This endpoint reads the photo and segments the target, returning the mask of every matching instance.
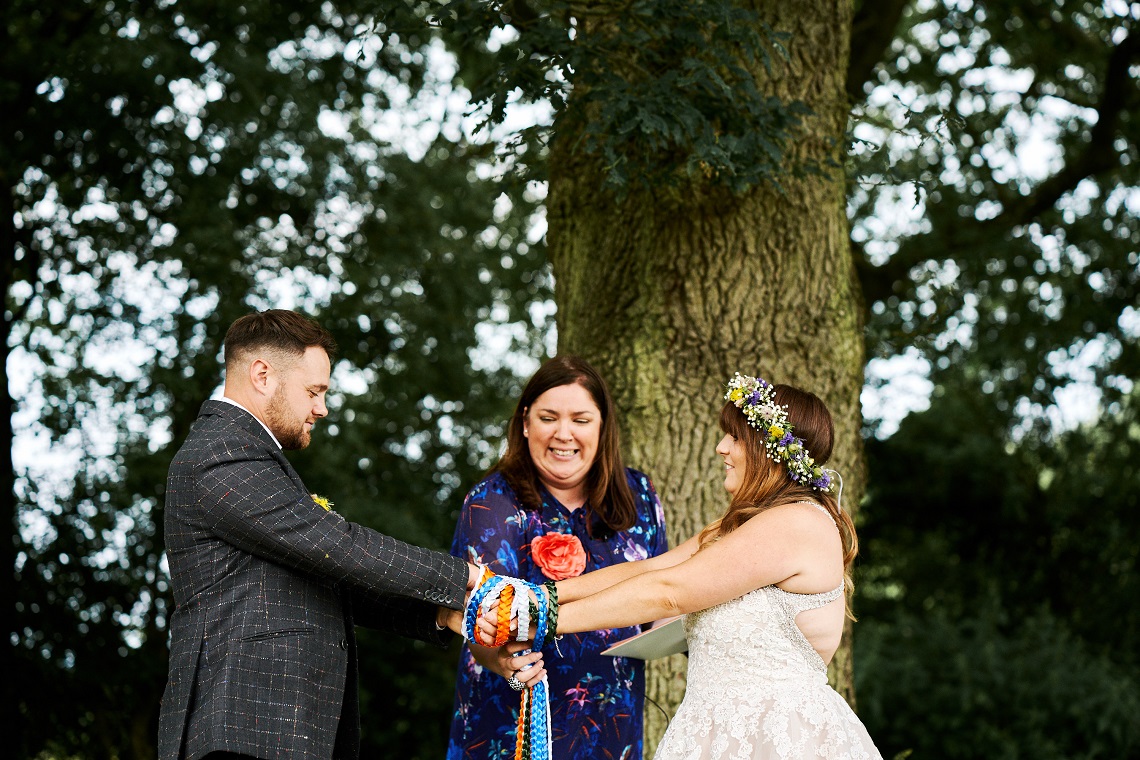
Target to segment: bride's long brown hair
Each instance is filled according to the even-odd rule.
[[[746,456],[742,482],[732,497],[726,513],[703,530],[699,537],[700,548],[731,532],[759,513],[780,505],[806,501],[821,504],[833,519],[842,537],[844,575],[848,615],[850,616],[850,600],[854,589],[851,574],[851,565],[858,551],[858,541],[853,523],[848,513],[841,510],[835,494],[821,492],[792,480],[786,464],[768,458],[761,433],[751,426],[741,410],[731,402],[726,402],[721,411],[720,428],[735,439]],[[774,385],[775,402],[787,408],[788,418],[794,428],[794,435],[802,439],[807,450],[817,465],[824,465],[831,457],[834,438],[834,425],[828,408],[815,394],[787,385]]]

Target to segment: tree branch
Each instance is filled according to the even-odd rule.
[[[1113,49],[1108,61],[1101,98],[1097,108],[1097,121],[1091,132],[1089,141],[1081,153],[1050,178],[1039,184],[1029,195],[1017,197],[1007,204],[1001,214],[982,224],[987,227],[1008,228],[1027,223],[1054,206],[1057,201],[1084,179],[1110,170],[1119,165],[1119,157],[1113,145],[1120,122],[1121,113],[1125,111],[1136,86],[1129,73],[1130,66],[1140,58],[1140,35],[1130,34]]]
[[[902,14],[910,0],[864,0],[854,17],[851,30],[850,55],[846,84],[847,99],[852,103],[862,102],[867,97],[863,89],[894,38]]]
[[[1041,183],[1028,195],[1015,197],[1003,206],[1003,211],[993,219],[971,223],[964,219],[953,229],[944,231],[942,252],[969,251],[972,244],[982,238],[1003,234],[1011,228],[1028,223],[1055,206],[1057,201],[1084,179],[1110,171],[1119,166],[1119,156],[1113,145],[1120,123],[1121,116],[1135,99],[1136,84],[1130,76],[1129,69],[1140,57],[1140,35],[1130,34],[1113,49],[1109,56],[1099,103],[1097,107],[1097,121],[1083,150],[1054,175]],[[868,304],[897,292],[914,265],[930,257],[931,249],[926,236],[905,241],[895,255],[881,267],[872,266],[865,259],[857,260],[857,270]]]

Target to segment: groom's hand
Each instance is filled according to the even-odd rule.
[[[497,634],[497,626],[498,602],[488,609],[477,619],[476,630],[476,635],[477,643],[488,647],[492,646]]]
[[[468,563],[468,579],[466,589],[468,593],[469,593],[475,589],[480,579],[483,570],[478,566],[469,562]]]
[[[438,607],[437,610],[435,623],[438,630],[448,629],[462,636],[463,634],[463,611],[446,608]]]

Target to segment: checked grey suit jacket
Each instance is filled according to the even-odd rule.
[[[197,760],[212,751],[228,751],[256,757],[326,760],[359,756],[359,713],[356,676],[354,623],[444,643],[434,624],[435,605],[461,609],[467,582],[467,563],[448,555],[411,546],[351,522],[319,506],[266,430],[250,413],[223,401],[208,401],[169,468],[165,513],[165,537],[175,608],[171,616],[169,677],[160,712],[159,757],[163,760]]]

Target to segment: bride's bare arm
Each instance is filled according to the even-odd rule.
[[[597,593],[614,585],[648,572],[665,569],[679,564],[689,559],[697,550],[697,537],[693,537],[668,552],[643,560],[616,564],[579,576],[557,582],[557,586],[560,603],[571,602]]]
[[[559,606],[558,632],[565,633],[634,625],[708,608],[767,585],[788,583],[799,593],[834,589],[842,577],[842,549],[838,532],[830,518],[809,505],[785,505],[759,513],[727,536],[680,561],[650,569],[603,588],[593,595]]]

